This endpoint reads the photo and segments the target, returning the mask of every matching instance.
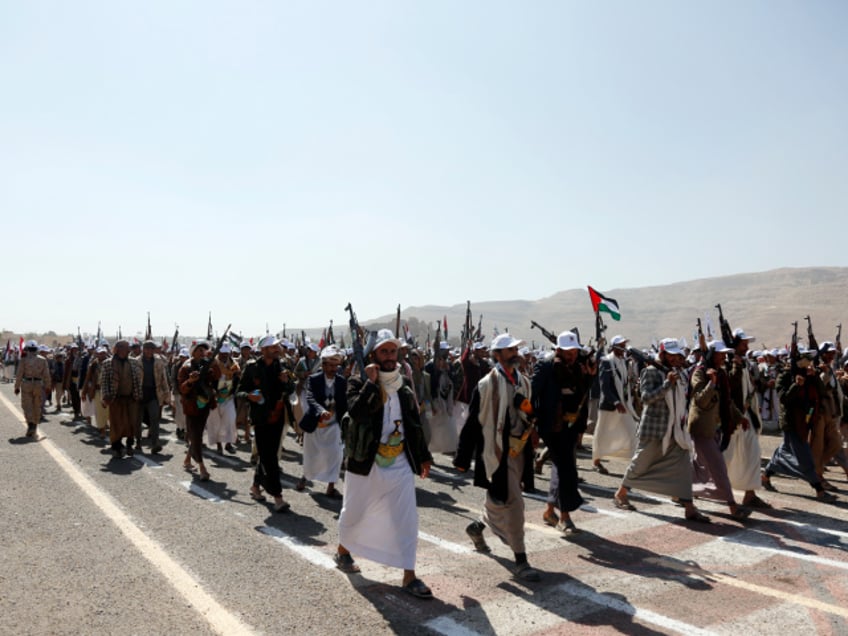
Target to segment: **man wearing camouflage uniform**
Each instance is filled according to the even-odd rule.
[[[27,424],[27,437],[37,437],[37,425],[41,420],[45,391],[49,392],[52,388],[48,361],[42,356],[38,355],[38,344],[33,340],[26,342],[25,354],[20,360],[16,375],[14,392],[21,395],[21,402]]]

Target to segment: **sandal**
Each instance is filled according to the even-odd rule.
[[[551,512],[545,511],[543,514],[543,522],[547,525],[552,527],[556,527],[559,522],[559,518],[555,512]]]
[[[354,561],[350,553],[341,554],[339,553],[335,553],[334,560],[338,569],[348,574],[360,573],[360,568]]]
[[[580,532],[580,530],[570,518],[563,521],[563,526],[562,531],[563,535],[568,536],[576,534]]]
[[[267,501],[266,497],[262,494],[260,490],[258,489],[251,488],[249,492],[251,499],[258,502],[265,502]]]
[[[686,515],[685,518],[688,521],[693,521],[707,524],[712,523],[711,519],[699,511],[697,509],[694,514],[690,515]]]
[[[613,499],[615,507],[623,510],[632,511],[636,511],[636,508],[630,503],[628,499],[624,498],[624,499],[614,496]]]
[[[751,514],[751,509],[741,505],[738,505],[735,512],[731,513],[731,518],[735,520],[742,521],[748,518]]]
[[[747,502],[743,501],[743,505],[747,506],[751,508],[760,509],[773,509],[773,506],[755,495]]]
[[[838,500],[836,496],[831,493],[825,491],[821,491],[821,492],[817,494],[817,501],[825,503],[834,503]]]
[[[402,589],[412,595],[418,598],[427,599],[433,598],[432,590],[419,579],[415,578],[407,584],[402,586]]]
[[[602,475],[609,475],[609,471],[608,470],[604,465],[599,463],[599,464],[593,466],[593,470],[597,472]]]
[[[210,480],[210,476],[209,472],[205,470],[201,470],[199,477],[200,477],[200,481],[204,482],[208,482]]]
[[[763,488],[767,491],[772,492],[777,492],[776,488],[772,484],[768,475],[762,473],[761,478],[761,484]]]
[[[527,582],[537,582],[541,580],[541,573],[526,562],[520,564],[516,564],[513,568],[513,574],[514,578]]]
[[[295,487],[296,491],[300,492],[306,489],[307,482],[304,476],[297,483]]]
[[[291,507],[289,503],[285,501],[280,502],[282,503],[277,504],[275,503],[273,507],[274,511],[280,513],[289,511],[290,507]]]

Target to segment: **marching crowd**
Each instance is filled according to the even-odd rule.
[[[425,352],[384,329],[375,334],[364,359],[336,345],[296,344],[272,335],[236,347],[227,342],[196,341],[189,347],[169,352],[153,341],[77,342],[55,350],[28,340],[20,353],[7,351],[3,375],[20,395],[29,437],[38,438],[45,411],[69,406],[76,420],[89,422],[110,445],[115,461],[140,452],[161,453],[160,424],[164,408],[171,409],[178,438],[185,441],[184,467],[202,481],[212,479],[203,456],[204,446],[229,454],[245,443],[255,466],[249,496],[281,513],[289,509],[281,484],[279,462],[287,426],[303,446],[299,491],[313,482],[325,483],[327,497],[342,499],[336,565],[345,572],[358,572],[355,555],[403,570],[402,589],[419,598],[432,598],[432,591],[415,574],[418,521],[414,476],[428,476],[434,453],[449,453],[458,472],[473,471],[473,483],[485,490],[481,517],[465,529],[476,550],[487,553],[486,529],[514,552],[513,575],[526,581],[539,581],[541,573],[529,564],[524,541],[525,514],[522,493],[534,489],[534,479],[550,460],[550,484],[543,521],[568,535],[580,531],[571,515],[582,505],[576,459],[585,431],[592,435],[592,463],[598,473],[609,474],[603,460],[614,457],[630,460],[612,503],[621,510],[636,510],[628,495],[635,489],[665,495],[681,506],[686,519],[700,524],[711,520],[694,505],[697,497],[726,503],[731,518],[743,523],[754,511],[773,507],[759,494],[774,489],[772,478],[778,475],[806,480],[822,502],[838,501],[824,473],[829,464],[848,472],[844,440],[848,429],[848,361],[837,343],[825,342],[809,349],[800,344],[789,350],[753,350],[755,339],[741,330],[692,350],[671,338],[661,340],[653,353],[632,349],[624,336],[614,336],[605,351],[589,352],[573,331],[559,333],[551,350],[531,350],[508,333],[497,335],[488,345],[478,339],[453,350],[446,341]],[[765,468],[761,467],[760,436],[764,427],[779,426],[784,438]],[[344,474],[344,493],[336,487]]]

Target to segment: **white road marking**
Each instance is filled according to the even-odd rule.
[[[190,481],[182,481],[181,484],[185,489],[194,494],[213,503],[220,503],[222,500],[216,495],[206,490]]]
[[[424,624],[425,626],[434,631],[447,636],[478,636],[479,632],[474,631],[462,625],[455,620],[446,615],[432,619]]]
[[[810,562],[841,569],[848,570],[848,562],[842,561],[838,561],[815,555],[807,554],[784,549],[775,548],[762,544],[763,542],[761,538],[754,536],[747,536],[740,533],[721,537],[720,540],[737,544],[772,554]]]
[[[161,469],[163,466],[159,463],[145,456],[140,453],[133,454],[133,458],[146,466],[153,469]]]
[[[326,569],[336,569],[336,564],[332,557],[321,551],[311,546],[305,544],[295,537],[287,534],[276,528],[268,526],[261,526],[258,531],[272,538],[300,556],[310,562]]]
[[[161,545],[142,531],[123,511],[115,500],[86,475],[50,440],[44,440],[40,445],[79,488],[124,535],[132,544],[165,578],[177,593],[181,595],[209,625],[216,632],[222,634],[255,634],[255,630],[226,609],[204,590],[202,582],[191,575],[175,560],[169,555]],[[23,414],[4,395],[0,395],[0,400],[19,421],[25,424]]]
[[[450,552],[458,554],[470,554],[474,552],[470,547],[455,543],[427,533],[419,531],[418,535],[419,539],[426,541]]]
[[[584,599],[600,606],[632,616],[636,619],[645,622],[689,636],[708,636],[714,633],[652,611],[638,608],[616,598],[580,586],[574,583],[564,583],[557,588],[570,596]]]

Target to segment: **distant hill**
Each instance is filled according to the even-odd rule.
[[[732,328],[741,327],[758,338],[755,347],[779,347],[789,343],[793,321],[799,321],[799,337],[806,341],[806,323],[802,317],[810,314],[818,341],[834,340],[836,324],[844,321],[848,331],[848,268],[790,268],[681,282],[668,285],[638,288],[598,290],[618,301],[623,319],[617,323],[604,313],[608,337],[620,333],[630,338],[634,345],[647,346],[654,339],[666,337],[685,337],[691,344],[697,318],[709,313],[714,327],[718,331],[717,303],[721,303],[724,314]],[[482,313],[484,336],[490,341],[495,325],[502,333],[506,328],[516,336],[539,345],[545,340],[538,331],[530,328],[530,321],[534,320],[556,333],[577,325],[584,343],[594,335],[594,318],[587,290],[583,288],[562,291],[544,299],[483,302],[470,301],[475,325]],[[465,304],[447,307],[430,305],[402,308],[402,318],[418,326],[418,320],[435,328],[435,321],[447,316],[450,340],[457,343],[465,318]],[[394,325],[394,316],[387,315],[366,323]],[[420,341],[426,340],[426,326],[417,335]]]

